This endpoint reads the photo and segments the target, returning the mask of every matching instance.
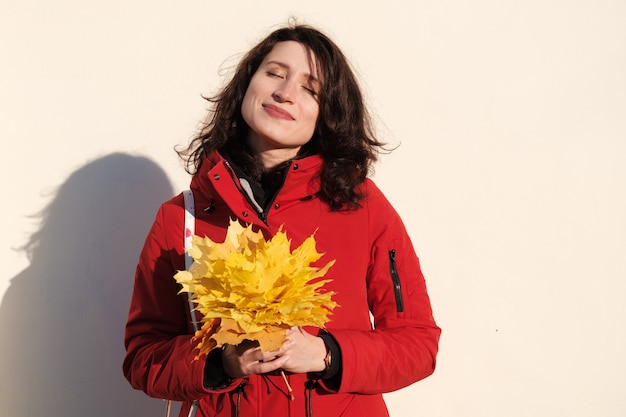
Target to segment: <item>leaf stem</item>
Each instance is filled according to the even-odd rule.
[[[289,399],[292,401],[296,400],[293,394],[293,390],[289,383],[285,374],[284,370],[281,369],[280,372],[287,387],[289,394]]]

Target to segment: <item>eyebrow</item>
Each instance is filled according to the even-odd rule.
[[[288,70],[292,68],[287,64],[279,61],[271,60],[272,61],[268,61],[264,64],[265,66],[270,65],[276,65],[282,68]],[[309,73],[304,75],[308,76],[307,77],[308,81],[316,83],[320,83],[317,77],[313,76],[313,75]]]

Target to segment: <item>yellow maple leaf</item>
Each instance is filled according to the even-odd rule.
[[[196,305],[196,310],[202,314],[202,328],[196,333],[194,340],[198,341],[199,356],[225,344],[238,344],[245,340],[257,340],[263,351],[277,351],[285,339],[285,331],[292,326],[312,326],[323,327],[336,304],[332,299],[334,292],[319,290],[331,280],[320,280],[334,264],[334,260],[330,261],[321,268],[310,266],[324,255],[317,252],[313,235],[292,251],[291,242],[281,228],[271,239],[266,240],[260,231],[254,232],[251,225],[245,227],[235,220],[231,220],[224,242],[218,244],[207,237],[192,236],[192,246],[188,252],[194,261],[189,271],[179,271],[174,277],[182,287],[181,292],[187,292]]]

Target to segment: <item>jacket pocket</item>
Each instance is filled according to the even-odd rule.
[[[395,248],[388,251],[389,257],[389,264],[390,274],[392,281],[394,292],[397,312],[403,312],[404,309],[402,292],[401,283],[397,268],[396,253]]]

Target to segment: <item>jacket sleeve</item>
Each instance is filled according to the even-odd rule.
[[[205,357],[195,360],[197,352],[191,339],[193,333],[188,312],[187,296],[177,294],[180,288],[173,277],[178,270],[184,269],[183,244],[183,208],[175,204],[167,203],[160,208],[142,250],[136,272],[134,288],[125,333],[126,354],[123,365],[124,375],[135,389],[141,390],[152,397],[183,401],[196,400],[214,391],[205,390],[203,382],[204,378]]]
[[[440,331],[433,318],[431,306],[420,264],[405,228],[398,214],[372,182],[368,182],[367,196],[368,224],[370,240],[370,260],[367,279],[367,294],[369,307],[374,320],[374,330],[333,329],[332,334],[340,347],[342,360],[341,382],[338,391],[368,394],[390,392],[407,386],[430,375],[434,371]]]

